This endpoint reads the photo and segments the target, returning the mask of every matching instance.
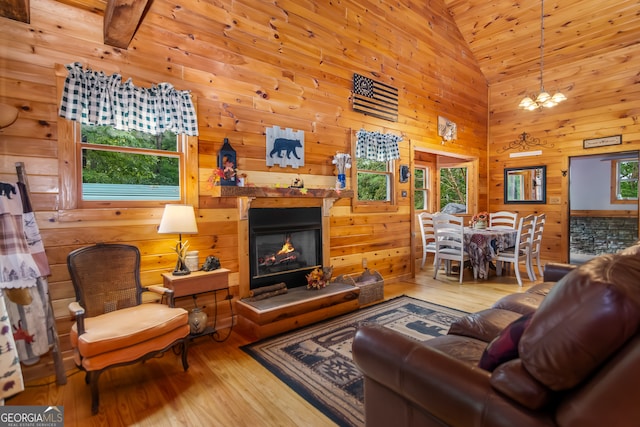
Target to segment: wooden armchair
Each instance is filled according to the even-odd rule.
[[[76,365],[86,372],[86,382],[90,385],[92,400],[92,413],[97,414],[99,406],[98,380],[102,372],[110,368],[144,361],[179,345],[184,371],[188,369],[187,358],[189,327],[187,310],[173,307],[173,291],[159,286],[142,287],[140,281],[140,253],[137,247],[123,244],[98,244],[72,251],[67,258],[67,263],[75,291],[76,301],[69,304],[69,309],[76,320],[69,333]],[[168,304],[154,303],[140,303],[143,291],[165,293]]]

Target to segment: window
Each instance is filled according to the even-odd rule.
[[[429,168],[425,167],[416,167],[414,170],[414,208],[417,210],[428,210],[429,204]]]
[[[449,213],[468,213],[467,204],[467,167],[440,167],[440,207],[441,211]]]
[[[611,194],[611,203],[637,203],[638,197],[638,159],[619,159],[612,161],[612,176],[611,185],[612,189]]]
[[[81,125],[81,139],[76,146],[79,151],[77,158],[80,163],[77,168],[81,173],[79,198],[82,202],[91,201],[130,201],[153,200],[168,202],[181,201],[181,192],[180,179],[183,160],[182,138],[167,130],[163,135],[156,136],[136,131],[119,131],[110,126],[97,126]]]
[[[372,160],[358,158],[356,162],[357,176],[357,197],[359,201],[378,202],[387,202],[391,200],[391,185],[392,179],[393,161],[387,162]]]
[[[90,78],[92,74],[88,69],[85,74],[77,65],[67,66],[56,64],[56,80],[59,93],[67,94],[61,100],[61,113],[64,105],[65,114],[58,117],[58,165],[60,181],[57,210],[117,207],[137,208],[162,207],[168,203],[198,204],[198,148],[197,125],[195,108],[196,100],[188,91],[176,91],[167,84],[161,84],[163,89],[157,93],[170,96],[177,95],[181,101],[182,109],[171,111],[172,116],[162,115],[147,107],[144,112],[154,112],[142,119],[138,111],[114,115],[121,119],[125,117],[136,118],[139,126],[158,124],[161,117],[165,129],[172,129],[156,137],[151,135],[159,132],[141,133],[143,129],[123,131],[116,130],[112,123],[93,123],[80,125],[80,114],[85,114],[84,118],[106,111],[81,97],[81,93],[67,88],[66,82],[87,79],[91,82],[102,80]],[[61,216],[61,220],[75,221],[87,217],[96,218],[95,213],[88,212]],[[73,87],[85,88],[89,83]],[[156,89],[147,89],[151,94]]]

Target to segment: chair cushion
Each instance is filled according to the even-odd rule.
[[[522,316],[507,326],[496,338],[491,341],[484,351],[479,363],[479,367],[491,372],[498,366],[510,360],[518,358],[518,344],[534,313],[533,312]]]
[[[78,337],[77,324],[72,325],[70,336],[72,346],[77,347],[82,357],[92,357],[99,354],[130,347],[142,342],[161,336],[185,325],[188,327],[188,312],[181,308],[172,308],[162,304],[149,303],[114,311],[98,316],[85,319],[85,333]]]
[[[97,371],[117,364],[135,361],[152,352],[163,350],[170,346],[177,341],[189,335],[190,331],[189,324],[179,327],[165,334],[129,347],[119,349],[99,354],[95,356],[82,358],[81,363],[76,355],[76,364],[81,365],[87,371]]]

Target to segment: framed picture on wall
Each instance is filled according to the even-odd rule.
[[[599,138],[587,139],[583,140],[583,148],[587,149],[588,148],[594,148],[606,146],[618,145],[622,145],[622,135],[615,135],[613,136],[603,137]]]

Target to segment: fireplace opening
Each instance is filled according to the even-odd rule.
[[[250,290],[283,282],[290,288],[307,285],[306,276],[314,268],[322,266],[322,225],[321,208],[311,207],[307,208],[249,208],[249,253],[250,275]]]

